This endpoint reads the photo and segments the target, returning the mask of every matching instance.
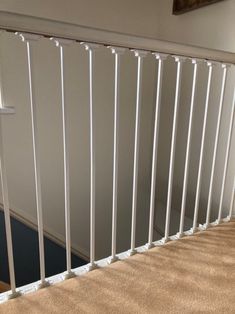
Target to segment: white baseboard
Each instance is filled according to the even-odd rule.
[[[10,215],[17,220],[36,231],[38,230],[36,218],[30,215],[24,211],[20,209],[14,207],[14,210],[12,207],[10,210]],[[49,227],[44,224],[44,236],[51,240],[53,242],[64,248],[66,247],[65,242],[66,244],[65,237]],[[78,246],[77,244],[72,243],[71,248],[72,253],[77,256],[85,260],[85,261],[89,261],[89,254],[87,250]],[[0,210],[3,211],[3,206],[4,205],[0,204]]]

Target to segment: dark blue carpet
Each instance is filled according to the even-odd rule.
[[[11,222],[13,243],[14,261],[15,267],[16,285],[21,286],[36,281],[40,279],[39,264],[39,257],[38,236],[37,232],[22,223],[11,217]],[[45,259],[46,277],[66,271],[66,250],[44,236],[45,254]],[[4,215],[2,211],[0,211],[0,280],[9,283],[9,277],[8,264],[6,240],[5,230]],[[72,254],[71,261],[72,259],[72,268],[74,268],[86,264],[84,260]]]

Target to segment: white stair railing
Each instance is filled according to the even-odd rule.
[[[40,281],[21,288],[16,288],[11,227],[6,168],[4,162],[3,139],[1,120],[4,118],[0,116],[0,169],[7,244],[11,291],[0,296],[0,301],[31,291],[106,265],[120,259],[127,258],[137,252],[142,252],[156,245],[162,245],[170,240],[177,239],[191,232],[184,232],[184,225],[188,187],[190,153],[191,155],[193,121],[195,108],[195,97],[198,79],[198,62],[206,62],[208,69],[207,85],[199,157],[195,198],[193,223],[191,234],[222,222],[231,220],[234,200],[235,179],[233,185],[228,218],[223,220],[222,215],[226,179],[228,174],[228,163],[231,156],[232,136],[234,123],[235,103],[235,90],[232,103],[222,180],[220,200],[218,211],[218,219],[214,224],[210,221],[216,160],[218,155],[218,146],[221,129],[221,121],[224,103],[228,66],[235,64],[235,54],[206,49],[187,46],[161,41],[114,33],[67,24],[65,29],[60,27],[66,24],[41,19],[17,16],[0,12],[0,28],[16,32],[26,44],[32,131],[36,203],[37,209],[38,234],[40,269]],[[33,57],[33,43],[47,37],[51,38],[59,49],[60,61],[60,70],[63,142],[64,195],[66,247],[66,261],[67,265],[65,273],[46,278],[45,270],[43,214],[38,141],[37,118],[37,105],[35,99],[35,83],[33,77],[34,62]],[[68,119],[67,115],[66,90],[64,55],[65,48],[72,43],[75,45],[82,44],[88,53],[89,92],[90,158],[90,263],[84,267],[72,269],[71,259],[70,189],[70,177],[68,135]],[[96,160],[95,156],[94,99],[94,54],[101,47],[108,47],[114,55],[114,115],[112,205],[110,209],[112,217],[111,256],[99,261],[95,261],[96,193],[96,183],[95,176]],[[119,132],[120,78],[121,56],[127,51],[132,51],[137,59],[137,74],[133,174],[132,207],[130,249],[126,252],[117,254],[117,221]],[[144,58],[151,53],[154,55],[157,68],[157,76],[154,125],[151,178],[149,219],[148,238],[147,244],[136,248],[136,223],[138,192],[138,170],[141,122],[143,68]],[[158,192],[157,179],[158,147],[160,116],[162,102],[163,64],[165,60],[171,58],[175,60],[177,68],[176,74],[174,107],[171,140],[168,182],[164,237],[159,241],[154,240],[154,233],[155,200]],[[170,233],[170,224],[176,151],[176,144],[181,93],[183,64],[186,59],[190,60],[193,67],[193,73],[185,159],[179,231],[174,237]],[[223,71],[219,105],[210,176],[209,193],[207,202],[206,223],[200,227],[198,221],[199,206],[201,191],[206,132],[209,112],[209,105],[211,93],[213,68],[217,63],[221,64]],[[2,95],[2,79],[1,82],[0,115],[15,112],[10,108],[6,107]],[[59,35],[57,29],[61,30]]]
[[[1,186],[3,202],[4,217],[5,223],[6,238],[8,258],[8,262],[10,281],[11,290],[8,295],[8,299],[16,297],[21,294],[16,291],[16,282],[15,277],[14,260],[13,251],[12,236],[10,216],[9,201],[8,189],[6,169],[5,163],[4,148],[3,144],[2,121],[2,115],[7,114],[14,114],[14,108],[4,106],[3,91],[3,82],[1,74],[1,63],[0,65],[0,168]]]
[[[175,101],[174,105],[173,122],[172,134],[171,143],[170,159],[169,170],[168,187],[167,198],[166,213],[165,230],[165,236],[163,239],[164,243],[169,241],[170,218],[171,211],[172,197],[173,182],[174,168],[175,159],[176,141],[177,130],[178,118],[179,105],[180,97],[181,79],[182,69],[182,64],[184,60],[185,62],[185,57],[174,56],[175,60],[177,64],[176,88],[175,91]]]
[[[220,199],[219,206],[218,214],[218,218],[217,222],[219,223],[221,222],[223,205],[224,196],[226,179],[227,175],[229,158],[230,154],[231,147],[232,141],[232,132],[234,127],[235,107],[235,88],[234,90],[234,94],[232,104],[231,112],[231,116],[229,126],[227,143],[225,159],[223,173],[223,177],[222,182]],[[232,203],[231,208],[233,205],[233,201],[231,201]]]
[[[202,171],[203,161],[204,155],[205,139],[207,123],[208,115],[208,111],[209,101],[211,90],[211,84],[213,67],[213,63],[211,62],[207,62],[207,65],[209,69],[208,76],[207,89],[206,96],[205,109],[203,123],[202,133],[201,144],[199,161],[198,174],[197,178],[196,195],[195,199],[194,216],[193,223],[192,232],[195,232],[197,229],[197,224],[199,205],[200,195],[201,191]]]
[[[229,210],[229,214],[227,218],[228,222],[229,221],[233,218],[235,218],[233,214],[233,210],[235,195],[235,177],[234,175],[233,189],[232,187],[231,198]]]
[[[71,241],[70,218],[70,179],[69,158],[68,135],[67,107],[65,97],[65,88],[64,65],[64,48],[71,44],[71,40],[62,39],[58,38],[51,38],[59,49],[60,57],[60,65],[61,87],[61,94],[62,116],[62,120],[63,142],[63,156],[64,178],[64,188],[65,210],[65,223],[66,245],[66,258],[67,270],[64,278],[69,278],[75,276],[71,270]]]
[[[35,85],[33,81],[33,69],[32,67],[33,63],[33,59],[32,54],[33,43],[37,41],[40,37],[39,35],[19,33],[20,38],[26,43],[27,51],[28,75],[29,83],[29,92],[30,100],[31,116],[32,138],[33,150],[34,172],[35,180],[35,184],[36,206],[37,210],[38,232],[39,251],[40,269],[40,277],[41,281],[38,288],[43,287],[48,285],[45,279],[45,265],[44,246],[43,225],[42,202],[41,182],[40,173],[39,155],[38,142],[37,133],[38,135],[37,120],[37,111],[34,91]]]
[[[221,91],[219,107],[218,117],[216,129],[215,141],[213,155],[212,165],[210,182],[209,187],[208,203],[207,207],[206,222],[205,227],[208,227],[210,223],[210,217],[212,198],[212,192],[214,180],[215,170],[215,164],[217,155],[218,147],[218,143],[220,131],[221,124],[222,112],[224,101],[225,90],[227,75],[227,71],[228,65],[226,64],[222,64],[223,72],[222,84]]]
[[[91,270],[96,268],[95,259],[95,163],[95,141],[94,136],[95,138],[94,125],[94,119],[93,96],[93,83],[94,79],[93,74],[93,59],[94,51],[100,46],[92,43],[81,43],[84,44],[85,48],[89,53],[89,91],[90,113],[90,264],[88,269]]]
[[[157,82],[156,101],[155,112],[154,131],[153,146],[152,167],[151,180],[150,203],[149,226],[149,230],[147,248],[151,248],[153,245],[153,240],[154,218],[155,206],[156,184],[157,166],[158,148],[159,130],[160,118],[161,96],[162,87],[163,69],[164,60],[167,58],[167,54],[160,54],[154,53],[155,56],[158,61],[158,69]]]
[[[134,51],[135,57],[139,58],[138,59],[137,80],[137,84],[136,107],[135,129],[134,152],[134,158],[133,177],[133,181],[132,204],[132,211],[131,234],[131,244],[130,255],[131,255],[135,254],[136,250],[135,249],[136,227],[136,217],[137,199],[138,177],[138,170],[139,152],[140,130],[141,105],[141,101],[142,93],[141,95],[142,82],[142,78],[143,58],[146,56],[147,52],[145,51],[140,51],[136,50]]]
[[[188,131],[187,142],[186,150],[185,163],[184,173],[183,186],[182,198],[181,209],[180,226],[178,236],[179,238],[183,236],[184,225],[184,221],[186,205],[187,191],[188,186],[189,166],[190,154],[192,135],[192,130],[193,118],[195,102],[195,96],[197,79],[198,65],[198,60],[192,58],[192,62],[194,66],[193,79],[192,87],[191,100],[190,110]]]
[[[116,250],[117,218],[117,207],[118,185],[118,157],[119,151],[118,147],[119,137],[119,109],[120,87],[120,61],[121,55],[125,52],[125,48],[115,47],[109,47],[115,56],[115,76],[114,83],[115,87],[114,96],[114,136],[113,159],[113,176],[112,211],[112,245],[110,263],[114,262],[118,259],[116,254]]]

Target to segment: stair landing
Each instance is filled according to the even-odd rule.
[[[8,314],[21,313],[27,314],[64,313],[110,313],[200,313],[235,313],[235,220],[188,237],[168,243],[164,246],[154,248],[142,254],[134,255],[126,260],[117,262],[105,268],[95,270],[81,277],[73,278],[58,284],[4,303],[0,305],[0,313]]]

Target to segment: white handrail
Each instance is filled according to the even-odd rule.
[[[61,100],[62,112],[64,183],[65,205],[66,257],[67,267],[66,272],[45,280],[44,246],[43,241],[43,229],[39,162],[38,164],[36,114],[35,109],[31,68],[32,63],[30,46],[27,39],[28,64],[32,127],[38,222],[41,280],[37,283],[42,287],[48,283],[53,284],[57,282],[86,272],[131,255],[139,252],[143,252],[153,246],[163,244],[168,241],[179,238],[190,231],[184,232],[185,207],[186,203],[192,133],[193,119],[197,83],[198,63],[201,58],[205,59],[207,52],[210,60],[206,62],[209,69],[208,76],[199,162],[193,224],[192,233],[198,231],[198,215],[203,168],[206,129],[209,116],[208,109],[210,97],[213,63],[212,59],[221,61],[223,70],[222,87],[215,141],[210,185],[209,204],[211,200],[216,158],[218,151],[218,144],[228,62],[235,61],[235,54],[221,52],[149,39],[93,29],[65,23],[12,14],[9,14],[10,18],[2,21],[0,12],[0,27],[5,23],[4,28],[12,31],[24,29],[31,41],[40,34],[48,37],[53,35],[53,39],[59,49],[60,59]],[[90,263],[82,268],[72,269],[71,260],[70,191],[68,131],[65,76],[64,47],[72,42],[79,42],[85,38],[84,46],[88,52],[90,127]],[[95,152],[96,148],[95,138],[94,91],[95,80],[94,75],[94,51],[102,45],[96,43],[107,44],[115,55],[114,88],[114,127],[113,166],[112,212],[112,242],[111,257],[99,261],[95,260],[96,248],[95,244],[96,212],[96,182],[95,178],[96,168]],[[133,49],[137,60],[136,108],[135,123],[132,205],[131,238],[130,251],[117,254],[116,250],[117,226],[117,202],[119,119],[120,56],[127,48],[137,47],[141,49]],[[153,149],[152,162],[148,240],[147,245],[136,248],[136,227],[138,184],[138,171],[142,96],[143,58],[148,55],[151,50],[158,61],[157,71],[158,75],[156,87],[156,108],[154,124]],[[167,55],[167,51],[174,58],[177,66],[170,158],[165,227],[165,237],[159,241],[153,240],[156,188],[156,177],[158,157],[158,139],[160,116],[163,69],[163,61]],[[183,190],[182,196],[180,228],[179,233],[173,236],[170,235],[170,228],[176,146],[180,101],[182,72],[183,62],[186,58],[192,57],[194,66],[185,160]],[[12,294],[8,294],[8,298],[16,296],[21,292],[25,292],[27,288],[16,288],[11,233],[9,205],[4,159],[2,138],[0,133],[0,173],[3,195],[9,265]],[[219,215],[219,222],[226,221],[221,216],[222,204],[229,154],[233,119],[231,118],[221,195]],[[232,207],[234,200],[234,193],[232,197],[229,216],[227,220],[232,217]],[[7,113],[7,108],[1,107],[0,113]],[[209,222],[210,210],[207,214],[207,222]],[[200,225],[200,229],[206,229],[206,225]],[[0,132],[1,130],[1,115],[0,117]],[[111,43],[118,44],[110,47]]]
[[[4,11],[0,11],[0,29],[12,31],[27,32],[52,37],[57,37],[103,44],[110,46],[114,46],[127,47],[133,49],[141,49],[151,51],[190,57],[195,58],[205,59],[235,64],[235,53],[232,53],[218,50],[199,47],[155,39],[153,38],[143,37],[100,29],[64,22],[48,19],[36,17]]]
[[[210,223],[210,214],[213,185],[220,132],[220,128],[226,83],[227,69],[230,63],[235,63],[235,54],[226,52],[184,45],[163,41],[107,31],[56,21],[0,11],[0,28],[10,31],[23,32],[27,34],[27,45],[32,128],[38,221],[40,264],[41,279],[39,283],[39,287],[81,274],[115,261],[146,250],[154,246],[179,238],[185,234],[192,234],[200,229],[206,229]],[[59,49],[60,59],[61,100],[62,110],[63,150],[65,209],[66,253],[67,269],[59,279],[55,275],[54,279],[45,278],[45,269],[40,172],[38,160],[36,114],[34,100],[31,67],[32,61],[29,40],[40,37],[39,35],[52,38]],[[82,43],[88,52],[89,89],[90,159],[90,263],[83,268],[72,269],[71,260],[70,193],[69,150],[66,94],[66,83],[64,73],[64,47],[72,42]],[[96,145],[95,141],[94,88],[95,81],[94,74],[94,51],[98,48],[107,45],[115,55],[114,82],[114,127],[112,210],[112,242],[111,257],[99,261],[95,260],[96,247],[95,243],[96,213],[96,160],[95,155]],[[131,238],[130,251],[117,254],[116,250],[117,228],[117,205],[119,118],[120,56],[123,51],[131,49],[137,58],[136,106],[135,119],[132,205]],[[156,108],[154,124],[153,149],[151,180],[148,244],[136,249],[136,223],[137,211],[140,132],[142,97],[143,59],[151,51],[158,61],[158,73],[156,89]],[[155,211],[156,181],[158,150],[158,138],[160,117],[163,68],[163,61],[168,54],[174,58],[177,66],[175,88],[174,110],[173,114],[168,181],[166,214],[164,238],[159,241],[153,241],[153,228]],[[184,176],[179,234],[170,236],[170,229],[176,147],[181,87],[183,61],[188,58],[192,59],[194,66],[185,159]],[[206,60],[209,71],[208,75],[199,162],[193,223],[193,228],[189,231],[184,232],[184,223],[188,183],[193,120],[197,82],[198,65],[199,59]],[[206,224],[198,226],[198,213],[199,207],[207,122],[209,116],[208,109],[210,97],[213,65],[215,64],[214,60],[219,61],[223,69],[222,85],[213,156]],[[9,205],[1,129],[1,115],[0,118],[0,173],[3,196],[10,276],[12,293],[7,296],[12,298],[25,289],[16,289],[11,232]],[[222,204],[227,171],[233,119],[231,118],[226,154],[220,203],[218,222],[227,221],[221,218]],[[0,113],[10,113],[8,109],[1,102]],[[233,193],[230,207],[229,220],[232,215]]]

